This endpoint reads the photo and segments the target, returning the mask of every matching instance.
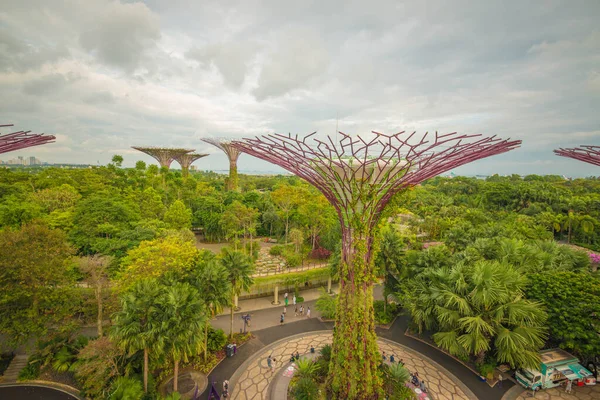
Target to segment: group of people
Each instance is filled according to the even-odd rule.
[[[282,314],[280,316],[280,325],[284,325],[285,317],[287,313],[288,299],[288,295],[287,291],[284,295],[284,303],[285,303]],[[293,297],[293,304],[295,308],[295,317],[299,316],[304,316],[305,310],[303,305],[300,305],[299,309],[296,303],[297,299],[295,295]],[[309,318],[311,317],[311,312],[310,307],[307,307],[306,312],[306,317]]]
[[[418,387],[422,392],[427,393],[427,388],[424,380],[420,380],[418,374],[418,372],[413,373],[410,374],[411,376],[410,382],[416,387]]]
[[[385,350],[382,354],[382,362],[384,362],[387,360],[387,356]],[[392,353],[389,358],[390,363],[395,363],[395,357]],[[398,363],[403,366],[404,366],[404,362],[403,359],[400,359]]]

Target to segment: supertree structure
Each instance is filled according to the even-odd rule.
[[[208,154],[188,153],[178,155],[175,159],[180,165],[182,169],[182,173],[184,177],[188,176],[189,172],[189,168],[193,162],[201,158],[208,156]]]
[[[237,161],[241,152],[239,149],[232,145],[233,140],[225,138],[202,138],[201,140],[205,142],[213,145],[217,147],[223,151],[227,156],[229,160],[230,167],[229,172],[229,178],[227,182],[226,189],[229,190],[238,190],[238,182],[237,165]]]
[[[593,164],[600,167],[600,146],[586,145],[581,145],[580,147],[570,148],[561,148],[553,151],[558,156],[566,157]]]
[[[469,162],[511,150],[519,146],[521,142],[477,135],[462,135],[455,133],[441,135],[437,133],[420,135],[404,132],[389,135],[375,132],[368,140],[340,133],[341,139],[335,142],[329,137],[323,140],[313,137],[314,133],[304,137],[276,134],[234,141],[233,145],[242,151],[280,166],[304,179],[319,189],[336,209],[342,229],[342,252],[339,270],[340,286],[329,376],[332,390],[336,398],[365,399],[381,397],[382,383],[378,370],[380,364],[374,327],[373,284],[376,279],[373,266],[374,238],[377,224],[386,205],[394,195],[427,179]]]
[[[29,133],[32,131],[18,131],[10,133],[4,135],[0,135],[0,154],[12,151],[50,143],[54,141],[56,137],[52,135],[36,134]],[[0,125],[0,128],[9,127],[13,127],[11,123],[6,125]]]
[[[193,149],[175,148],[151,147],[142,147],[132,146],[132,148],[142,152],[149,155],[154,158],[158,161],[161,167],[170,168],[171,163],[178,157],[184,154],[194,151]]]

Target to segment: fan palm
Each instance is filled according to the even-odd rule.
[[[213,260],[203,264],[194,272],[192,281],[194,286],[209,309],[210,318],[214,318],[216,314],[220,313],[225,305],[229,304],[231,289],[231,285],[228,279],[228,273],[225,267],[217,262]],[[204,347],[204,358],[206,361],[207,355],[207,351],[208,329],[209,325],[207,320],[204,333],[205,340]]]
[[[122,310],[114,314],[113,318],[114,322],[111,333],[111,338],[131,356],[142,349],[144,358],[143,375],[144,391],[147,392],[148,380],[148,372],[149,352],[160,353],[162,349],[162,342],[157,317],[157,301],[162,290],[155,280],[143,280],[136,283],[129,291],[124,293],[121,298]]]
[[[508,363],[515,367],[537,366],[539,359],[537,351],[542,345],[546,336],[543,327],[546,315],[538,303],[524,299],[523,294],[525,279],[519,271],[504,263],[488,261],[480,261],[473,264],[457,264],[451,268],[426,272],[412,285],[407,304],[413,320],[419,328],[436,329],[433,338],[437,345],[455,355],[474,355],[480,364],[489,350],[495,348],[498,361]]]
[[[187,283],[176,283],[165,288],[159,300],[160,305],[158,315],[160,322],[160,329],[166,355],[172,358],[174,365],[173,390],[178,391],[178,380],[179,364],[182,359],[186,363],[189,357],[200,353],[205,341],[203,335],[206,322],[206,308],[197,290]]]
[[[299,379],[304,378],[314,378],[320,368],[320,365],[316,363],[312,360],[307,358],[301,358],[296,361],[296,375]]]
[[[228,280],[231,286],[230,309],[230,338],[233,338],[233,325],[235,296],[239,296],[242,290],[248,290],[253,282],[252,274],[253,274],[255,270],[254,266],[250,263],[249,258],[241,252],[232,250],[224,247],[220,259],[220,261],[223,267],[227,270]]]

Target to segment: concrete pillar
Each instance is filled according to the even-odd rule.
[[[327,285],[327,293],[331,293],[332,280],[330,275],[328,278]]]
[[[279,289],[278,286],[275,286],[274,293],[274,299],[272,303],[272,304],[276,305],[280,304],[278,298],[279,293]]]

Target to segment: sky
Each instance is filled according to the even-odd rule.
[[[124,166],[133,166],[137,160],[156,163],[130,146],[188,147],[210,155],[193,164],[200,170],[226,170],[229,166],[223,152],[199,140],[202,136],[239,138],[276,133],[335,135],[336,129],[351,135],[403,131],[480,134],[523,140],[522,148],[455,169],[455,174],[564,174],[570,176],[598,175],[596,166],[552,155],[555,148],[600,143],[600,1],[403,1],[233,1],[153,0],[141,1],[75,0],[2,0],[0,15],[0,124],[13,123],[17,129],[57,135],[56,143],[0,155],[0,159],[32,155],[49,162],[107,164],[115,153],[124,156]],[[282,171],[268,163],[244,154],[239,159],[239,171]]]

